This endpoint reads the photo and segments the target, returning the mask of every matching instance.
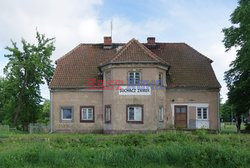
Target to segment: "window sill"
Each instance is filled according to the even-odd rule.
[[[136,124],[143,124],[143,121],[127,121],[127,123]]]
[[[80,123],[94,123],[94,120],[80,120]]]
[[[60,120],[60,123],[73,123],[73,119],[69,120]]]

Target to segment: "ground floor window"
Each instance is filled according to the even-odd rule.
[[[127,122],[136,123],[143,123],[143,105],[127,105]]]
[[[79,109],[81,109],[80,112],[80,122],[94,122],[94,106],[83,106]]]
[[[197,107],[197,119],[200,120],[207,120],[208,118],[208,108],[206,107]]]
[[[72,121],[73,119],[73,107],[61,107],[61,120],[64,121]]]
[[[161,123],[164,119],[164,110],[163,106],[160,106],[159,109],[159,121],[161,121]]]
[[[110,123],[111,121],[111,105],[105,105],[105,123]]]

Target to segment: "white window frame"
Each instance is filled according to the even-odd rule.
[[[111,123],[111,105],[105,105],[105,123]],[[109,114],[109,118],[107,121],[107,113],[108,115],[107,109],[109,108],[110,109]]]
[[[60,109],[61,115],[61,121],[72,121],[73,119],[73,107],[69,106],[64,106],[66,107],[61,107],[61,111]],[[71,109],[71,118],[70,119],[68,118],[64,118],[63,111],[65,109]]]
[[[196,118],[197,120],[209,120],[209,111],[208,107],[196,107]],[[204,109],[207,109],[207,118],[205,119],[204,118]],[[198,117],[198,109],[201,109],[201,118]]]
[[[134,84],[139,84],[141,79],[141,72],[137,71],[129,71],[128,74],[128,84]],[[136,73],[140,74],[139,75],[139,83],[136,82]],[[130,78],[130,73],[133,73],[133,82],[131,83]]]
[[[81,120],[82,122],[87,121],[94,121],[94,107],[92,106],[82,106],[81,109]],[[89,109],[93,110],[92,111],[92,117],[93,118],[89,119]],[[84,109],[86,109],[86,113],[87,119],[82,118],[84,117]]]
[[[164,121],[164,107],[163,106],[159,106],[159,112],[158,110],[159,114],[158,112],[159,116],[159,121],[162,122]]]
[[[127,108],[127,122],[143,122],[143,106],[139,105],[128,105]],[[136,113],[135,108],[140,108],[140,112],[141,112],[140,116],[140,120],[136,119],[136,114],[138,111]],[[131,120],[130,117],[130,110],[129,112],[130,108],[134,108],[134,119]]]

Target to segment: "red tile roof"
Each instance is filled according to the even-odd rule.
[[[162,64],[167,66],[170,65],[169,75],[167,80],[169,88],[181,87],[188,88],[219,88],[221,87],[215,75],[211,65],[211,60],[198,52],[191,47],[184,43],[156,43],[156,45],[149,45],[141,43],[134,39],[126,44],[120,43],[113,43],[112,49],[104,49],[102,44],[81,44],[68,53],[64,56],[57,60],[57,66],[50,84],[50,88],[84,88],[87,84],[87,78],[98,78],[99,66],[105,66],[106,64],[119,63],[133,63],[138,62],[157,63]]]
[[[111,64],[120,63],[118,64],[125,63],[156,63],[161,64],[166,66],[170,66],[169,65],[166,61],[159,57],[142,44],[137,40],[133,38],[118,51],[112,59],[100,64],[101,67],[107,65],[107,64]]]

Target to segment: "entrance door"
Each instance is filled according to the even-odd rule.
[[[178,128],[187,128],[187,106],[175,106],[175,127]]]

